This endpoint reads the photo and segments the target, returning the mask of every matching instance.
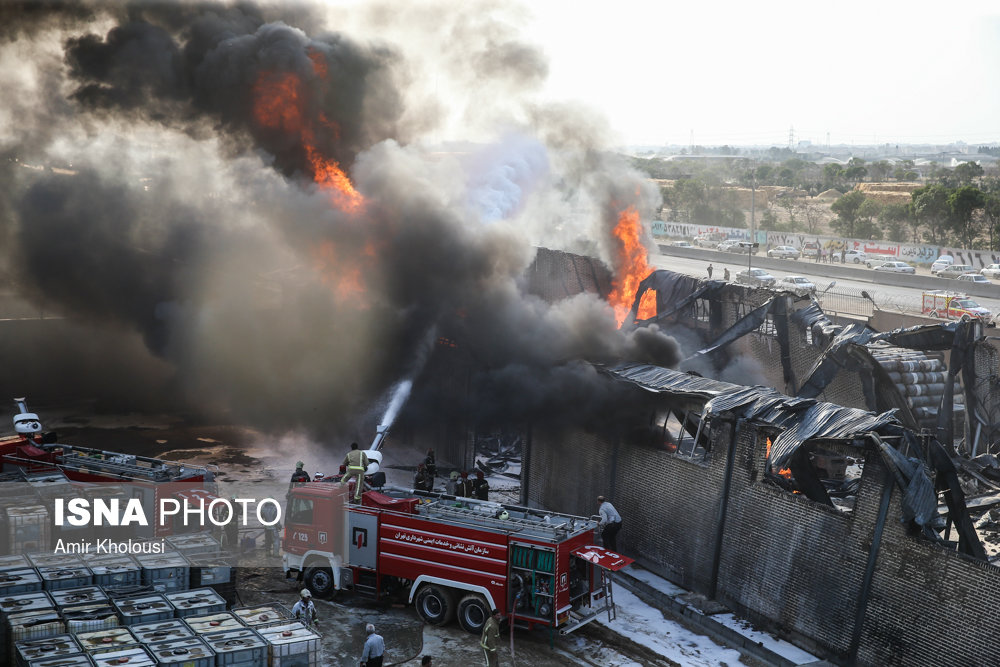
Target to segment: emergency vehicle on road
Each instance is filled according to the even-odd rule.
[[[992,313],[965,294],[940,290],[922,292],[922,313],[934,317],[940,317],[946,319],[960,319],[968,321],[974,318],[979,318],[985,322],[989,320]]]
[[[593,544],[597,520],[441,494],[395,490],[364,492],[361,504],[346,504],[347,486],[311,482],[290,490],[283,543],[283,564],[287,575],[301,577],[315,596],[329,598],[338,591],[348,589],[380,599],[396,593],[415,605],[418,615],[429,624],[443,625],[456,618],[463,629],[478,634],[495,608],[518,626],[545,626],[566,635],[605,612],[612,618],[614,607],[609,573],[628,565],[633,560]]]

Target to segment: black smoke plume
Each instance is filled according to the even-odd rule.
[[[3,267],[14,291],[88,331],[66,340],[55,364],[36,368],[41,377],[61,373],[60,396],[72,390],[104,396],[169,401],[273,429],[303,427],[315,433],[336,433],[402,377],[422,371],[415,359],[442,354],[439,338],[453,343],[466,371],[463,397],[452,406],[469,418],[488,421],[558,417],[610,399],[588,363],[629,359],[671,365],[678,361],[674,340],[655,328],[620,332],[606,303],[589,293],[552,304],[523,293],[520,280],[540,242],[610,257],[610,224],[625,199],[647,214],[656,204],[654,191],[602,146],[598,122],[523,103],[534,137],[488,153],[475,179],[467,173],[469,159],[425,147],[416,132],[433,130],[432,112],[444,103],[427,99],[405,46],[352,37],[329,26],[322,7],[213,3],[128,3],[14,3],[3,6],[0,58],[28,51],[32,65],[19,74],[2,73],[14,95],[0,106],[0,120],[20,119],[19,132],[4,135],[2,200]],[[533,91],[545,74],[539,52],[481,18],[444,21],[454,38],[445,71],[476,84],[476,98],[491,86],[505,93],[503,109],[515,106],[518,80]],[[109,331],[140,337],[150,356],[107,360],[108,376],[95,373],[87,342]],[[318,181],[317,159],[345,170],[364,202],[357,210],[341,207]],[[499,221],[481,216],[469,192],[489,193],[492,173],[513,173],[501,191],[517,201],[491,206]],[[412,409],[433,405],[433,387],[423,384]],[[154,383],[160,391],[128,392],[137,382]],[[401,24],[380,18],[395,36]],[[16,373],[7,391],[20,393]]]

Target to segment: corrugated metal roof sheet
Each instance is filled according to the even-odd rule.
[[[616,379],[630,382],[648,391],[681,396],[692,396],[707,399],[702,417],[724,412],[731,412],[744,418],[772,425],[783,430],[773,443],[771,453],[773,466],[783,467],[794,452],[806,440],[817,438],[849,440],[889,425],[897,429],[902,426],[892,410],[880,414],[818,401],[786,396],[771,388],[760,386],[749,387],[732,384],[646,364],[628,363],[600,369]]]

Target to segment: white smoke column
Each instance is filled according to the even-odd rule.
[[[537,139],[521,134],[509,133],[498,142],[469,155],[463,160],[465,169],[468,175],[466,199],[469,207],[478,214],[482,221],[488,223],[510,218],[522,208],[525,200],[549,173],[549,162],[546,149]]]

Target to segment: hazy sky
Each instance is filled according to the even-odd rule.
[[[792,128],[795,141],[853,144],[964,141],[972,144],[1000,141],[1000,2],[937,2],[882,0],[835,2],[694,2],[541,0],[528,5],[527,34],[546,52],[551,66],[545,94],[562,100],[577,100],[606,114],[621,143],[731,145],[754,144],[787,145]]]

